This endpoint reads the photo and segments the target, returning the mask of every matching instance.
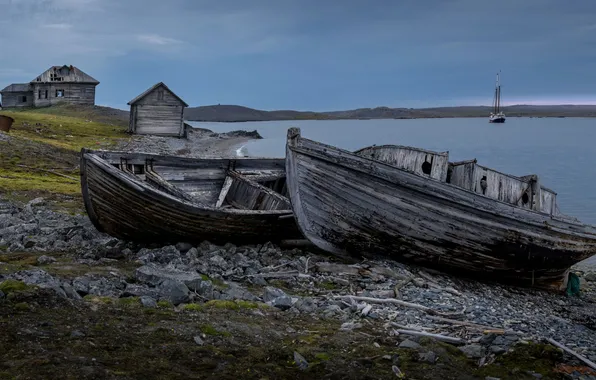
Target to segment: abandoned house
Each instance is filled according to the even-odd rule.
[[[132,100],[127,104],[131,106],[130,113],[130,119],[128,132],[136,134],[145,134],[163,136],[169,136],[186,137],[186,130],[183,118],[184,108],[189,106],[184,101],[173,92],[162,82],[156,84]]]
[[[18,84],[12,84],[0,91],[2,98],[2,108],[23,107],[41,107],[50,106],[62,102],[73,104],[95,105],[95,88],[99,83],[98,81],[74,66],[65,66],[54,66],[47,70],[32,81],[28,83]]]

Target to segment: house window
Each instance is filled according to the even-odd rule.
[[[47,99],[48,97],[48,90],[45,90],[44,99]]]
[[[38,90],[38,99],[42,99],[42,90]]]
[[[58,89],[57,88],[55,97],[60,98],[60,97],[64,97],[64,90],[62,89]]]
[[[158,88],[158,91],[157,96],[158,100],[163,100],[164,98],[164,90],[160,88],[159,90]]]
[[[22,103],[26,103],[27,101],[27,96],[23,95],[22,95],[18,97],[20,102]]]

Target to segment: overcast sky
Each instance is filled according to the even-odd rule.
[[[97,89],[97,103],[122,108],[134,97],[155,83],[163,81],[190,105],[237,104],[263,109],[334,110],[373,106],[416,107],[491,103],[496,71],[502,70],[502,93],[504,103],[562,104],[596,104],[596,0],[584,0],[289,0],[0,0],[0,89],[13,82],[28,82],[52,65],[75,65],[101,82]]]

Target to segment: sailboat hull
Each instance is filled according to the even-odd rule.
[[[499,118],[489,119],[490,124],[491,123],[505,123],[505,118],[503,117],[497,117]]]

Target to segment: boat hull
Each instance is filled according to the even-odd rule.
[[[302,237],[292,216],[291,210],[251,210],[221,209],[213,207],[203,207],[178,198],[153,188],[141,180],[121,171],[94,155],[83,151],[81,155],[81,181],[83,198],[87,213],[96,228],[100,231],[121,239],[146,243],[173,243],[180,242],[199,243],[206,240],[216,243],[224,243],[228,242],[248,244],[287,239],[297,239]]]
[[[505,117],[497,117],[499,118],[489,119],[490,124],[491,123],[505,123]]]
[[[560,286],[570,266],[596,253],[596,236],[594,228],[556,220],[547,215],[515,207],[439,181],[425,178],[380,162],[358,156],[350,152],[302,138],[296,130],[289,130],[286,157],[287,181],[295,217],[304,236],[321,249],[340,255],[381,255],[389,258],[462,274],[467,276],[541,287]]]

